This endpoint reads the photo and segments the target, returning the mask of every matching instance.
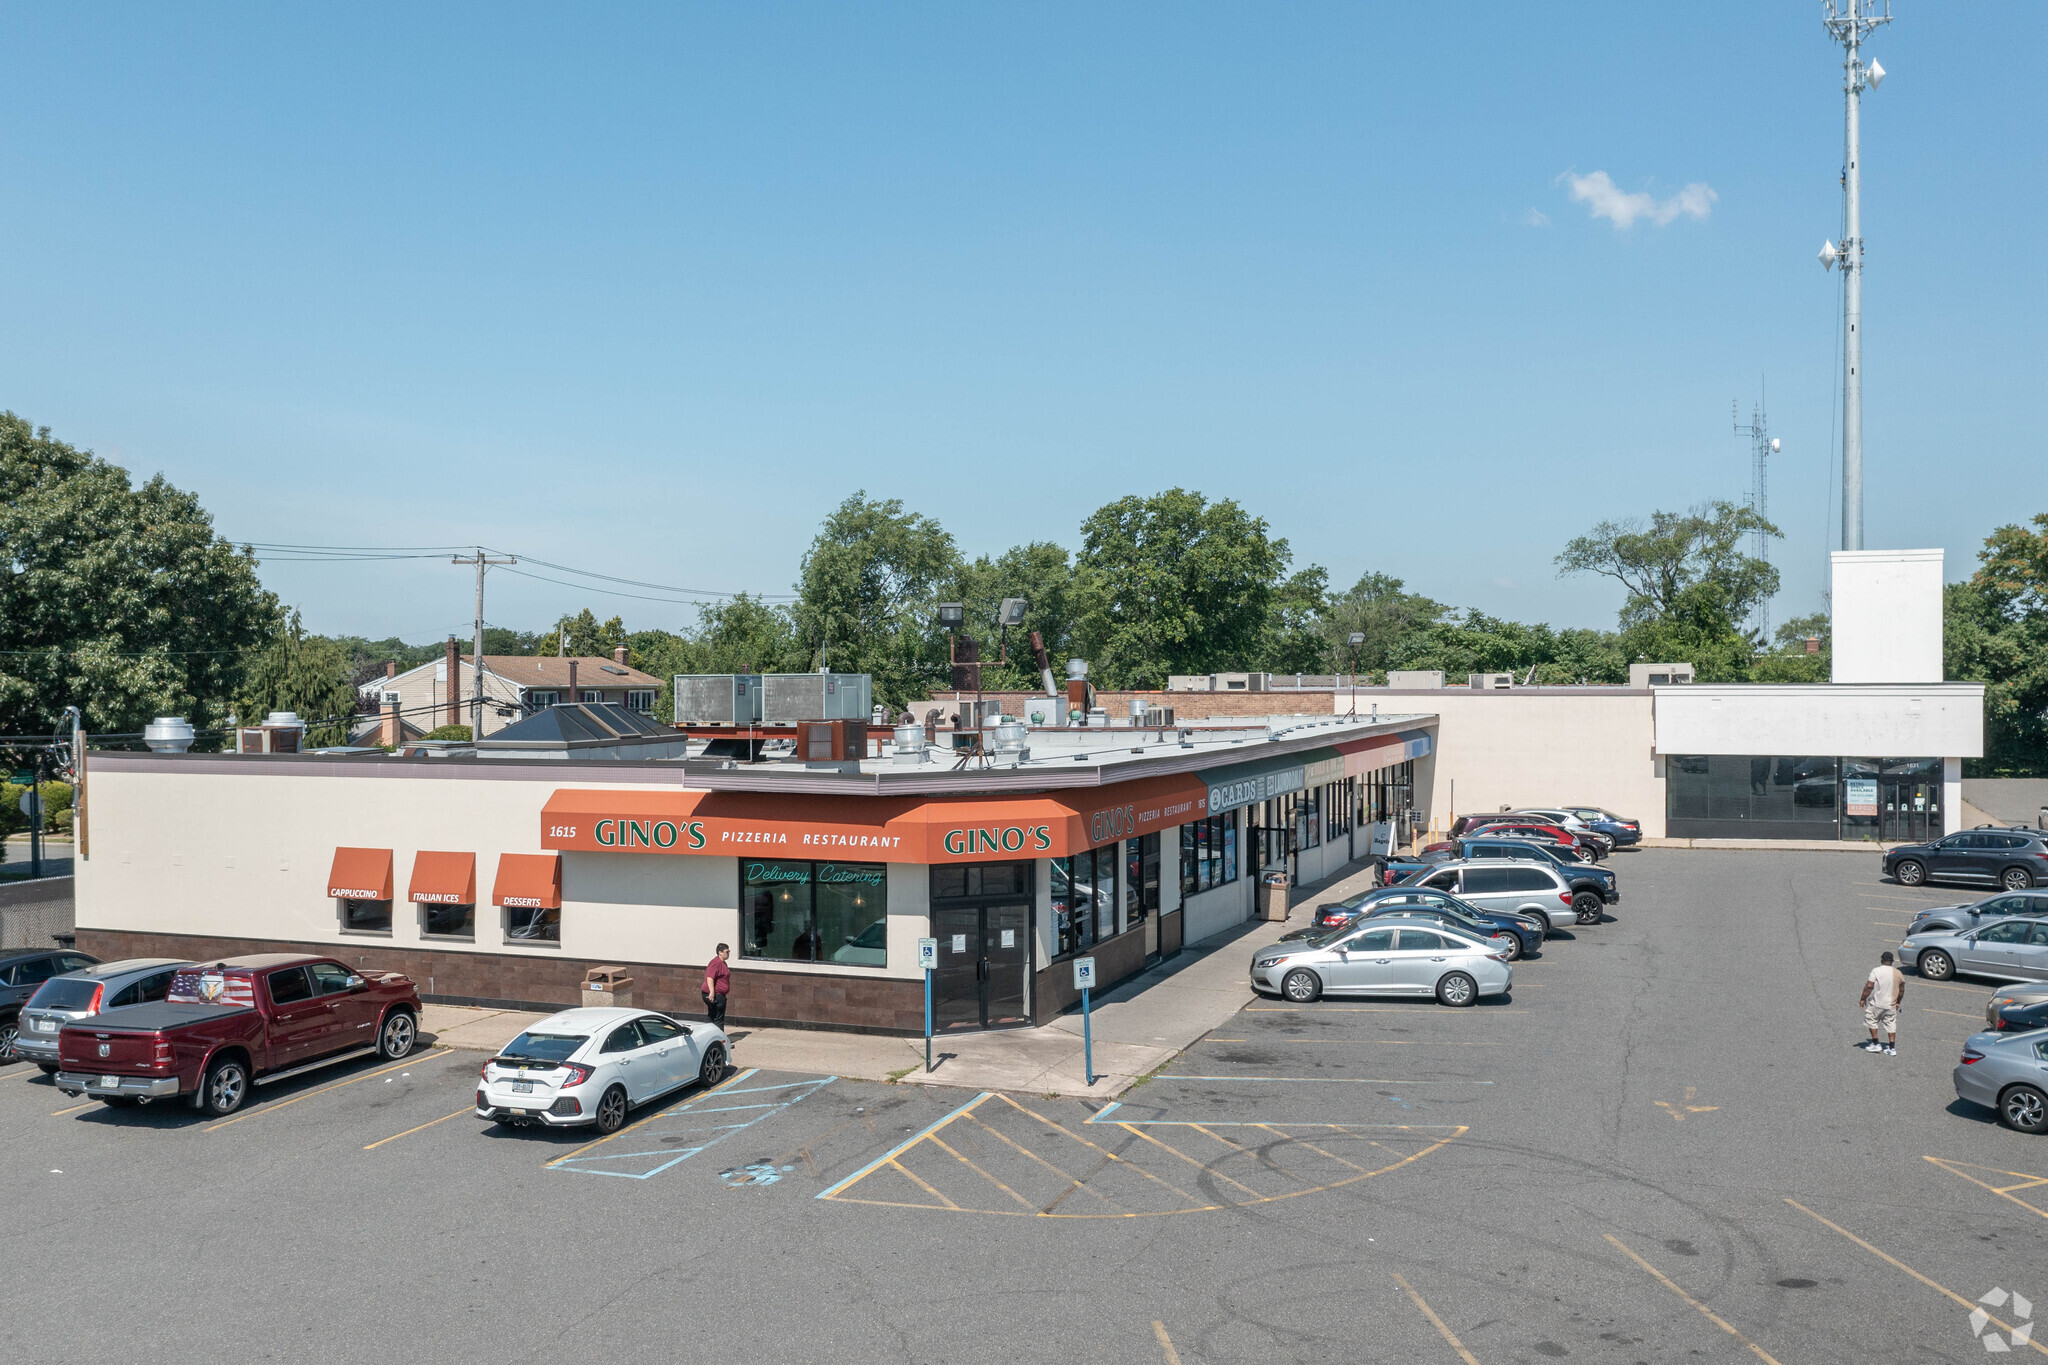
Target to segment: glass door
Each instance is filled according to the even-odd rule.
[[[938,1033],[1021,1026],[1031,1022],[1035,943],[1031,864],[1018,863],[932,869],[932,932],[938,943],[938,965],[933,974],[933,1028]]]
[[[1010,1027],[1029,1023],[1031,966],[1031,905],[1021,902],[983,906],[982,910],[984,973],[981,1009],[983,1028]]]
[[[938,965],[933,974],[933,1029],[935,1033],[982,1028],[983,937],[980,906],[935,908],[932,915],[934,936],[938,943]]]

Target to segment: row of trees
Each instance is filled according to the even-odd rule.
[[[857,492],[831,511],[808,548],[788,603],[743,594],[702,608],[692,630],[636,630],[586,609],[545,631],[486,630],[487,654],[608,653],[620,645],[649,673],[835,670],[873,674],[878,700],[895,707],[949,684],[948,641],[934,619],[939,601],[963,602],[990,688],[1027,686],[1033,675],[1022,636],[1037,630],[1056,660],[1084,656],[1105,688],[1161,687],[1170,674],[1246,669],[1285,673],[1514,671],[1548,683],[1620,683],[1633,660],[1691,661],[1703,681],[1825,681],[1826,615],[1796,618],[1764,642],[1744,625],[1778,585],[1776,569],[1743,551],[1753,533],[1779,534],[1749,509],[1721,501],[1640,521],[1603,522],[1562,548],[1557,571],[1611,578],[1626,594],[1614,630],[1557,629],[1450,607],[1378,572],[1335,590],[1324,567],[1296,564],[1292,546],[1239,504],[1178,488],[1109,502],[1082,521],[1076,550],[1041,540],[969,558],[935,518]],[[45,733],[65,704],[78,704],[98,732],[136,732],[153,714],[184,713],[203,728],[281,708],[324,722],[312,739],[336,740],[355,705],[354,684],[392,660],[405,667],[436,657],[442,645],[312,635],[260,582],[256,557],[220,538],[194,497],[157,478],[134,488],[123,470],[0,413],[0,735]],[[1948,676],[1989,684],[1987,771],[2048,771],[2048,513],[1990,536],[1974,577],[1947,589]],[[1005,666],[993,664],[997,603],[1012,596],[1030,604]],[[1805,653],[1808,635],[1823,637],[1823,653]]]

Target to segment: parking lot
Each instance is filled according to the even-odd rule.
[[[1876,854],[1654,851],[1617,857],[1625,897],[1606,924],[1573,930],[1515,968],[1512,997],[1456,1011],[1420,1001],[1258,999],[1116,1103],[924,1088],[749,1068],[743,1041],[726,1082],[643,1114],[617,1135],[486,1128],[469,1114],[480,1054],[427,1047],[401,1064],[350,1063],[260,1089],[252,1106],[221,1122],[179,1107],[118,1111],[66,1099],[31,1067],[0,1070],[0,1124],[13,1157],[3,1246],[13,1272],[8,1353],[29,1360],[166,1352],[276,1359],[506,1361],[588,1351],[687,1359],[1282,1361],[1885,1361],[1982,1359],[1982,1335],[2021,1327],[2048,1288],[2048,1148],[1955,1103],[1948,1076],[1963,1038],[1980,1027],[1986,984],[1908,981],[1896,1059],[1858,1052],[1860,981],[1916,908],[1974,898],[1966,888],[1907,889],[1880,881]]]

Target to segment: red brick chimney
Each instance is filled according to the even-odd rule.
[[[578,660],[572,658],[569,662],[569,677],[568,694],[564,701],[570,704],[576,704],[580,699],[578,688]]]
[[[612,653],[613,661],[620,666],[626,666],[628,661],[629,653],[628,647],[622,645],[615,648]]]
[[[456,639],[451,635],[446,642],[445,653],[445,666],[447,677],[446,704],[446,725],[459,725],[461,721],[460,694],[460,657]]]

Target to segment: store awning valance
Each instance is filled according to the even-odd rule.
[[[1393,734],[1383,734],[1340,743],[1333,747],[1343,756],[1345,776],[1357,776],[1428,755],[1432,749],[1431,735],[1425,730],[1409,730]]]
[[[327,893],[329,897],[356,900],[387,901],[393,899],[393,857],[391,849],[337,847],[331,866]]]
[[[561,905],[561,861],[558,853],[540,854],[501,854],[498,861],[492,900],[494,905],[521,908],[559,909]]]
[[[1129,782],[1069,793],[939,800],[637,790],[560,789],[542,809],[542,843],[547,849],[938,864],[1057,857],[1176,826],[1206,814],[1207,787],[1199,778],[1183,776]]]
[[[473,852],[445,852],[423,851],[415,856],[409,890],[409,901],[420,903],[474,905],[476,898],[476,858]]]

